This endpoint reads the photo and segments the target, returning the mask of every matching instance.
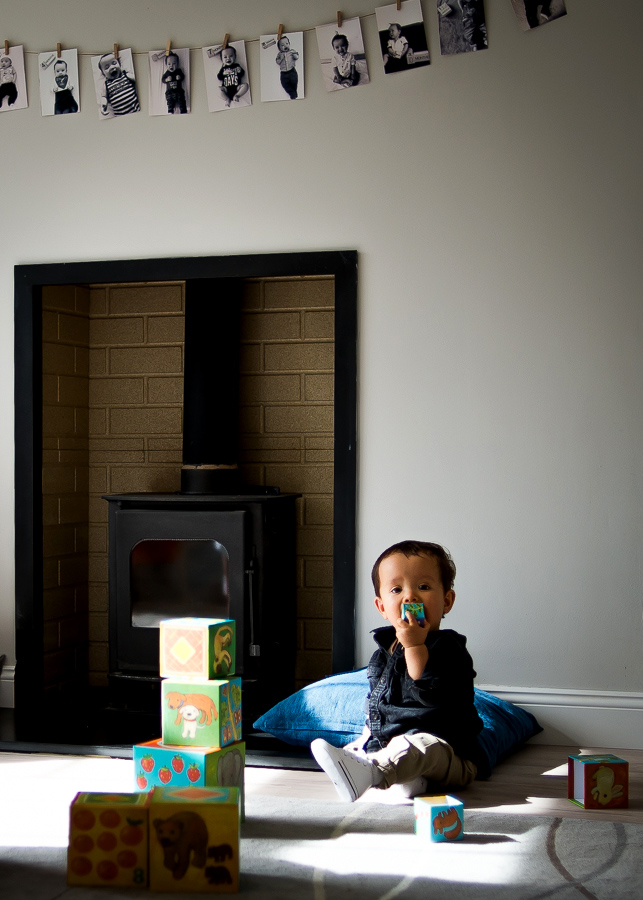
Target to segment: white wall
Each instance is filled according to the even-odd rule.
[[[642,4],[626,0],[617,16],[602,0],[567,0],[568,17],[527,33],[520,30],[509,0],[486,0],[489,50],[442,59],[433,0],[423,3],[433,63],[418,71],[385,76],[379,60],[373,4],[352,0],[343,17],[361,15],[372,83],[332,95],[323,90],[314,31],[306,34],[306,100],[260,103],[258,36],[284,25],[294,31],[333,21],[338,3],[325,0],[142,2],[62,0],[54,4],[0,2],[3,36],[33,52],[62,45],[100,54],[116,41],[137,51],[215,43],[228,31],[233,39],[247,38],[254,106],[226,113],[208,114],[200,50],[192,52],[192,115],[148,118],[146,56],[135,57],[144,112],[121,120],[98,121],[88,56],[81,59],[82,111],[78,116],[41,118],[37,93],[37,57],[27,55],[30,109],[1,114],[3,223],[0,259],[0,482],[0,647],[12,662],[13,572],[12,294],[14,264],[117,258],[353,248],[360,252],[358,664],[371,654],[369,629],[378,625],[369,579],[371,562],[387,544],[408,537],[443,541],[458,564],[458,601],[448,624],[468,634],[481,683],[528,689],[607,691],[643,698],[641,528],[642,484],[641,149],[643,128],[640,111]]]

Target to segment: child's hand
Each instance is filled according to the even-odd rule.
[[[405,618],[399,618],[395,624],[396,634],[397,638],[405,649],[424,645],[428,631],[428,625],[425,619],[424,624],[419,624],[413,613],[407,612],[408,620]]]

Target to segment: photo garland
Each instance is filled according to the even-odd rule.
[[[400,0],[375,9],[381,55],[385,73],[408,71],[431,63],[420,0]],[[343,20],[340,11],[336,23],[315,26],[323,82],[326,91],[335,92],[370,83],[360,17]],[[281,24],[278,32],[259,36],[261,102],[304,99],[304,32],[285,32]],[[245,40],[230,42],[227,34],[222,43],[202,48],[209,112],[215,112],[252,105]],[[91,58],[99,119],[117,118],[141,111],[131,48],[119,51],[117,44],[112,51]],[[190,48],[172,49],[169,43],[165,50],[148,51],[149,83],[149,115],[170,115],[190,113]],[[80,112],[78,49],[62,50],[59,43],[56,50],[38,54],[41,115],[47,117]],[[455,55],[489,48],[483,0],[436,0],[441,55]],[[0,53],[0,113],[28,108],[23,45],[11,45],[5,40],[4,53]],[[511,3],[520,27],[527,31],[567,16],[565,0],[506,0]]]

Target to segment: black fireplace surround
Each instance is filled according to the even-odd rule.
[[[202,291],[227,296],[247,278],[334,275],[335,290],[335,406],[332,672],[351,669],[354,661],[356,447],[356,313],[357,255],[355,251],[320,252],[15,266],[15,374],[16,672],[15,679],[16,713],[32,709],[44,699],[43,656],[42,449],[42,408],[41,327],[42,287],[72,284],[186,281],[186,299]],[[134,520],[145,525],[131,546],[140,546],[131,563],[144,581],[150,574],[150,557],[187,554],[197,567],[205,560],[209,568],[225,567],[225,593],[217,610],[238,621],[238,669],[246,681],[254,715],[288,692],[287,681],[276,680],[270,691],[252,692],[250,685],[264,681],[278,657],[286,661],[286,673],[294,669],[295,633],[294,598],[284,620],[259,576],[271,578],[290,562],[283,556],[294,548],[294,495],[281,495],[277,489],[244,487],[238,480],[235,455],[236,394],[233,390],[221,404],[226,427],[203,423],[196,396],[185,394],[183,466],[180,493],[167,495],[106,495],[111,520],[120,516],[133,536]],[[137,645],[143,658],[158,657],[158,631],[145,606],[145,594],[121,560],[121,579],[126,569],[129,596],[129,629],[112,618],[110,587],[110,676],[146,676],[151,672],[137,673]],[[177,518],[178,528],[166,526],[168,510]],[[209,332],[197,324],[196,342]],[[205,614],[197,604],[184,614]],[[122,551],[110,546],[110,562]],[[201,372],[193,383],[208,385]],[[216,368],[216,352],[205,357]],[[194,509],[205,526],[194,524]],[[209,458],[203,459],[202,447],[209,447]],[[186,379],[190,364],[186,346]],[[209,435],[198,430],[213,427]]]

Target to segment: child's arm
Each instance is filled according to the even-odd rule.
[[[429,658],[429,653],[425,643],[428,632],[428,625],[425,621],[421,626],[411,613],[407,613],[409,620],[405,618],[398,619],[395,625],[397,638],[404,648],[405,658],[409,677],[415,681],[421,678]]]
[[[403,44],[402,50],[400,55],[400,59],[405,58],[403,57],[407,54],[409,47],[409,46],[408,42],[404,36],[401,36],[401,40]]]

